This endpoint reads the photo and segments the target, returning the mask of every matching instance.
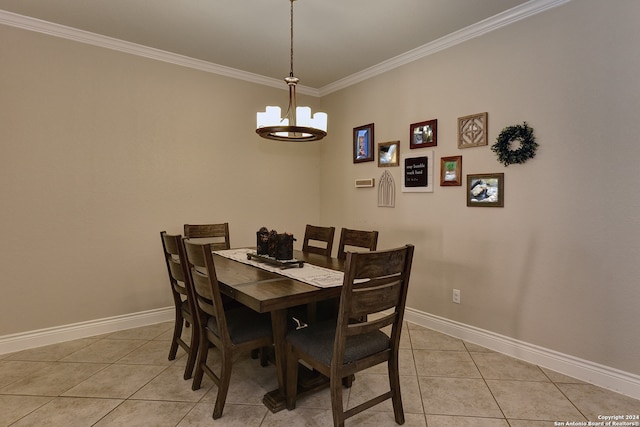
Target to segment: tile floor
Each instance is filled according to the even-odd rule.
[[[206,376],[201,390],[191,391],[191,382],[182,379],[185,353],[180,350],[176,361],[167,360],[172,323],[153,325],[4,355],[0,355],[0,426],[228,426],[254,427],[301,426],[332,426],[328,389],[299,400],[296,410],[271,413],[261,403],[263,394],[277,386],[274,366],[263,368],[247,355],[239,358],[234,366],[231,387],[222,418],[214,421],[211,416],[217,389]],[[413,324],[407,324],[402,333],[401,356],[402,394],[407,426],[446,427],[530,427],[557,426],[563,423],[597,421],[599,415],[640,415],[640,401],[605,390]],[[357,375],[353,387],[343,394],[347,405],[351,407],[387,385],[384,364]],[[346,421],[346,426],[395,426],[391,405],[389,400]]]

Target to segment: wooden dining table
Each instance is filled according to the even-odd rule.
[[[271,317],[274,343],[275,363],[277,371],[278,388],[265,394],[262,402],[273,412],[277,412],[285,408],[286,361],[286,353],[287,313],[289,308],[339,297],[341,292],[341,286],[325,287],[317,287],[301,281],[289,278],[275,272],[269,271],[219,255],[214,252],[214,263],[221,292],[248,307],[260,313],[270,313]],[[333,270],[344,271],[344,261],[336,258],[294,250],[294,258],[306,263]]]

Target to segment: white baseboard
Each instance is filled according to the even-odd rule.
[[[405,320],[490,349],[589,383],[640,400],[640,376],[635,374],[619,370],[518,340],[485,330],[413,309],[407,308],[405,312]]]
[[[175,307],[157,309],[141,312],[67,325],[8,335],[0,337],[0,354],[4,354],[47,345],[128,329],[174,320],[175,316]]]

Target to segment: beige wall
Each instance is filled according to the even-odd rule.
[[[322,108],[330,114],[329,135],[323,143],[297,146],[261,141],[253,132],[255,112],[287,97],[282,91],[0,25],[0,198],[0,267],[3,296],[0,300],[0,336],[168,306],[170,302],[158,234],[163,229],[177,233],[185,222],[230,221],[233,246],[252,244],[255,230],[263,224],[302,236],[304,224],[310,222],[380,230],[380,248],[412,242],[417,246],[409,304],[412,308],[640,375],[638,322],[640,262],[640,200],[636,122],[640,97],[637,77],[640,3],[633,0],[579,0],[528,19],[322,98]],[[463,173],[505,172],[505,208],[466,208],[464,189],[435,187],[432,194],[401,194],[400,168],[391,168],[397,188],[396,208],[378,208],[376,189],[354,189],[354,178],[380,177],[383,170],[374,163],[352,165],[352,127],[375,122],[377,142],[401,140],[401,152],[408,152],[409,123],[438,118],[439,132],[435,156],[463,155]],[[540,146],[537,157],[524,165],[501,166],[488,147],[457,150],[456,117],[488,111],[491,143],[503,127],[527,121],[535,130]],[[451,303],[451,289],[462,290],[462,305]]]
[[[159,236],[161,229],[180,234],[183,223],[229,222],[233,246],[254,244],[256,230],[262,225],[302,235],[305,223],[319,221],[319,144],[290,145],[266,141],[255,134],[255,113],[274,101],[285,105],[288,92],[0,25],[0,196],[0,263],[2,295],[0,299],[0,336],[170,306],[171,301]],[[301,98],[315,105],[320,100]]]
[[[640,303],[640,177],[637,123],[640,110],[640,57],[638,53],[640,2],[619,0],[608,2],[579,0],[514,24],[323,98],[323,107],[331,114],[331,136],[323,147],[321,194],[321,220],[325,223],[380,230],[379,248],[412,242],[416,247],[409,302],[412,308],[608,366],[640,375],[640,325],[638,319]],[[463,174],[504,172],[506,184],[505,208],[466,208],[465,187],[435,187],[433,193],[400,193],[401,168],[389,168],[396,182],[396,208],[377,208],[377,189],[354,189],[355,178],[380,177],[384,170],[375,163],[352,164],[352,128],[374,122],[376,142],[401,140],[401,153],[419,154],[421,150],[409,150],[409,124],[438,118],[438,145],[435,149],[437,179],[440,156],[463,155]],[[488,111],[490,145],[504,127],[526,121],[533,127],[540,146],[536,158],[522,165],[501,166],[489,147],[457,149],[457,117]],[[453,288],[461,289],[462,305],[452,304]]]

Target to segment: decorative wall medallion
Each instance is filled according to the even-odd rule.
[[[458,148],[466,148],[487,145],[488,143],[487,133],[488,123],[488,112],[476,114],[458,118]]]
[[[393,177],[389,171],[385,169],[385,172],[381,175],[378,188],[378,207],[395,207],[395,183]]]

